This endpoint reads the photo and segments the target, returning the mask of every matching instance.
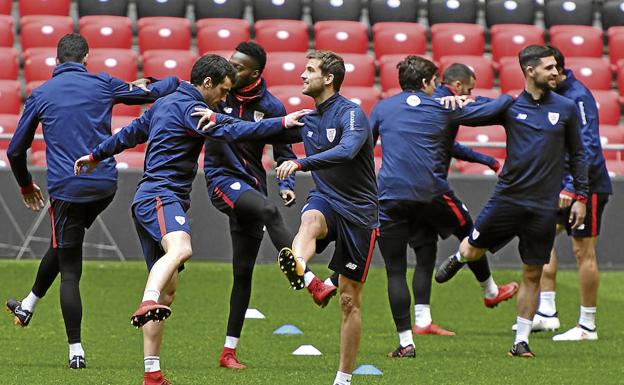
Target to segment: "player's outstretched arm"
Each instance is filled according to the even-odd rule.
[[[499,171],[501,166],[499,162],[494,158],[488,155],[483,154],[476,151],[455,141],[452,148],[451,153],[452,157],[460,160],[467,161],[473,163],[479,163],[487,166],[495,172]]]
[[[466,104],[460,109],[456,109],[451,116],[451,120],[456,124],[460,124],[470,126],[497,124],[501,113],[505,111],[513,102],[513,98],[508,95],[502,95],[495,99],[489,100],[481,98],[477,101]]]
[[[179,81],[177,77],[170,76],[160,80],[152,78],[142,78],[128,83],[113,77],[110,78],[110,84],[112,89],[114,100],[117,103],[132,105],[148,103],[154,102],[159,98],[174,92],[179,85]]]

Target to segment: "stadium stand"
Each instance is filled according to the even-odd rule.
[[[406,55],[409,54],[425,54],[427,45],[425,29],[422,25],[416,23],[396,22],[379,22],[372,27],[374,52],[377,59],[379,59],[385,55],[400,54]]]
[[[576,78],[582,82],[586,86],[592,90],[610,90],[612,85],[612,74],[609,62],[605,59],[601,58],[579,57],[569,57],[571,58],[566,58],[565,65],[574,72]]]
[[[90,50],[87,69],[92,73],[106,72],[113,76],[126,81],[131,81],[137,79],[137,55],[135,51],[128,49],[95,48]]]
[[[186,0],[135,0],[136,5],[137,17],[140,19],[146,17],[177,17],[184,18],[186,14]]]
[[[0,134],[13,134],[17,126],[19,119],[19,115],[13,114],[0,113]],[[0,139],[0,150],[7,150],[10,140],[8,139]]]
[[[189,80],[192,67],[198,56],[193,51],[175,50],[149,50],[142,54],[144,76],[149,76],[160,79],[167,76],[176,76],[183,80]]]
[[[20,19],[20,37],[22,50],[26,50],[33,47],[56,47],[60,38],[66,34],[74,32],[74,22],[72,18],[68,16],[49,16],[33,15],[31,16],[25,16]]]
[[[615,144],[624,144],[624,127],[614,125],[600,124],[600,136],[602,145]],[[613,159],[621,160],[621,151],[603,151],[606,160],[611,160],[615,160]]]
[[[25,51],[22,55],[24,62],[24,77],[26,82],[40,81],[49,79],[56,64],[56,49],[51,47],[40,47],[36,48],[32,48]]]
[[[431,26],[440,23],[469,23],[473,24],[477,22],[478,4],[478,0],[430,0],[427,2],[428,6],[428,21]]]
[[[270,86],[269,91],[283,103],[288,113],[290,113],[302,109],[309,108],[314,109],[315,107],[314,100],[310,97],[301,94],[301,85],[281,85],[277,86]]]
[[[593,23],[594,14],[593,7],[593,0],[550,0],[545,1],[544,10],[544,21],[546,28],[556,25],[580,25],[591,26]]]
[[[535,23],[536,1],[532,0],[488,0],[486,3],[485,15],[487,27],[491,27],[500,24],[521,24],[532,25]]]
[[[479,88],[490,89],[494,86],[494,75],[492,62],[489,58],[481,56],[474,56],[448,55],[450,56],[445,56],[440,59],[440,74],[449,66],[455,63],[461,63],[467,65],[475,74],[476,78],[475,87]]]
[[[65,16],[69,15],[70,4],[70,0],[56,0],[52,1],[48,0],[19,0],[18,7],[20,16],[35,15],[52,15]]]
[[[130,49],[132,46],[132,23],[129,17],[121,16],[111,16],[100,15],[96,16],[84,16],[79,19],[79,33],[87,39],[90,49],[95,48],[117,48]]]
[[[197,20],[211,18],[227,18],[242,19],[245,9],[245,0],[196,0],[194,9],[195,11],[195,19]]]
[[[485,48],[485,40],[484,29],[481,25],[475,24],[451,23],[444,23],[442,24],[437,24],[431,27],[431,47],[433,58],[438,61],[442,56],[452,55],[483,55]]]
[[[233,51],[237,44],[243,41],[249,40],[250,36],[250,25],[246,20],[240,19],[218,18],[216,19],[203,19],[198,21],[196,25],[197,29],[197,45],[199,54],[211,53],[217,51]]]
[[[606,91],[594,90],[592,93],[596,101],[598,108],[600,124],[611,125],[615,125],[619,124],[621,113],[621,108],[618,100],[618,96],[616,92],[611,90]]]
[[[608,45],[608,53],[612,68],[615,72],[617,70],[618,62],[624,58],[624,27],[612,27],[607,31]]]
[[[544,44],[544,31],[542,28],[532,25],[506,24],[497,24],[490,29],[491,41],[490,40],[492,57],[497,68],[502,57],[511,57],[516,58],[519,51],[526,46],[534,44]]]
[[[491,126],[474,127],[462,126],[461,125],[458,131],[456,139],[459,142],[475,142],[483,144],[494,142],[505,142],[506,136],[504,128],[498,125],[493,125]],[[490,148],[486,147],[480,148],[477,147],[476,150],[482,153],[489,155],[498,159],[504,159],[506,156],[506,150],[503,148]]]
[[[113,117],[119,116],[124,117],[129,116],[138,117],[141,112],[141,105],[131,105],[119,104],[115,104],[112,109]]]
[[[325,20],[334,20],[359,21],[362,9],[362,5],[361,0],[315,0],[311,2],[311,14],[312,22],[314,23]]]
[[[15,48],[11,47],[0,47],[0,79],[5,80],[18,80],[19,67],[18,52]]]
[[[368,13],[370,24],[373,26],[380,22],[415,22],[418,20],[419,2],[414,0],[368,0]]]
[[[128,12],[129,0],[109,0],[105,1],[83,0],[78,0],[78,14],[82,17],[86,16],[99,15],[122,16],[126,16]]]
[[[315,42],[315,49],[324,50],[331,50],[340,53],[359,53],[363,54],[367,52],[368,48],[368,30],[365,24],[353,21],[320,21],[314,24]]]
[[[301,79],[300,75],[304,71],[307,60],[303,54],[299,52],[276,52],[267,56],[267,61],[263,75],[269,87],[280,85],[297,85],[299,88],[299,94],[301,91]]]
[[[600,11],[602,28],[605,30],[615,26],[624,26],[624,1],[620,0],[606,0],[600,3]]]
[[[11,13],[13,4],[12,0],[0,0],[0,15],[10,15]]]
[[[255,35],[255,40],[268,52],[281,52],[285,51],[298,52],[305,52],[308,50],[309,42],[308,28],[305,22],[301,20],[285,20],[267,19],[258,21],[254,23]]]
[[[551,27],[549,31],[550,39],[550,43],[558,48],[567,57],[579,56],[584,57],[601,57],[603,53],[603,47],[602,30],[595,27],[587,26],[570,26],[562,25]]]
[[[520,67],[515,57],[508,57],[506,58],[502,58],[499,63],[499,85],[502,93],[508,93],[513,90],[524,89],[524,76]]]
[[[380,98],[380,94],[378,90],[374,87],[343,86],[340,92],[343,96],[349,99],[357,104],[361,106],[361,107],[367,115],[370,115],[371,110]]]
[[[303,5],[302,0],[252,0],[252,4],[254,20],[259,21],[269,19],[285,19],[300,20],[303,13]]]
[[[14,43],[13,20],[12,16],[8,15],[0,14],[0,47],[13,47]]]
[[[191,44],[191,36],[190,21],[184,18],[170,17],[147,17],[138,20],[137,24],[138,30],[138,37],[140,52],[143,53],[149,50],[161,50],[165,49],[172,50],[190,50]]]
[[[375,77],[375,69],[373,57],[367,54],[343,54],[342,57],[345,63],[345,78],[343,84],[345,86],[354,86],[371,87],[374,85]]]

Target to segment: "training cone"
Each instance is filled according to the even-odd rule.
[[[292,354],[295,355],[308,355],[315,356],[322,355],[322,353],[312,345],[302,345],[296,349]]]
[[[266,318],[259,310],[248,308],[245,315],[245,319],[264,319]]]
[[[375,366],[366,364],[367,365],[362,365],[358,367],[354,372],[353,370],[353,374],[358,375],[379,375],[379,376],[383,375],[383,372],[377,368]]]
[[[292,334],[302,334],[303,332],[297,327],[291,324],[285,324],[280,327],[273,332],[273,334],[287,335]]]

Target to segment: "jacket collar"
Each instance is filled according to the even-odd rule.
[[[57,65],[54,70],[52,76],[53,77],[65,72],[75,71],[76,72],[87,72],[85,65],[75,62],[68,62]]]
[[[529,93],[525,90],[523,90],[521,94],[517,98],[522,98],[526,101],[532,104],[542,104],[546,102],[550,99],[551,93],[552,91],[549,90],[545,91],[541,98],[538,100],[534,100],[531,94]]]
[[[340,96],[338,92],[336,92],[329,98],[317,106],[317,110],[319,113],[323,113],[331,108],[333,104],[337,101]]]
[[[184,81],[179,83],[179,85],[177,90],[182,93],[190,96],[194,99],[202,102],[205,103],[205,101],[203,97],[197,88],[189,82]]]

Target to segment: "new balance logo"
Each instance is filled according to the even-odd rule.
[[[351,262],[347,264],[346,263],[345,267],[351,270],[353,270],[357,269],[358,266],[355,264]]]
[[[527,118],[527,114],[522,113],[518,113],[518,116],[517,114],[516,119],[521,120],[526,120]]]

